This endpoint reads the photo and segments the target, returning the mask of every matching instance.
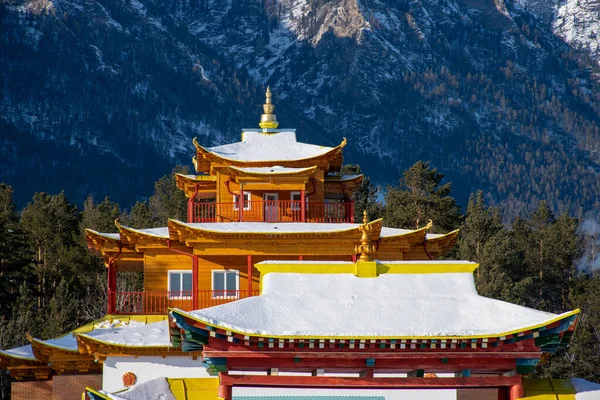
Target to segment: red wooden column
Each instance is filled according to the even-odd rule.
[[[240,184],[240,189],[238,199],[238,222],[242,222],[243,221],[244,201],[244,197],[243,184]]]
[[[195,186],[195,191],[194,195],[189,198],[187,204],[187,222],[190,223],[196,222],[194,220],[194,202],[199,190],[199,186],[197,183]]]
[[[192,258],[192,309],[195,310],[199,309],[198,302],[199,288],[198,259],[198,255],[193,255]]]
[[[253,296],[252,295],[252,255],[248,255],[247,258],[247,271],[248,279],[247,288],[248,292],[247,297]]]
[[[300,198],[301,206],[300,204],[301,214],[301,220],[302,222],[306,222],[306,200],[305,191],[303,188],[300,192]]]
[[[521,382],[519,384],[511,386],[510,389],[510,400],[514,400],[523,398],[524,397],[524,388]]]
[[[298,258],[299,261],[303,261],[303,255],[299,255]]]
[[[114,264],[114,259],[108,262],[108,273],[107,286],[108,284],[107,313],[112,314],[116,312],[116,270]]]
[[[352,256],[352,262],[355,263],[357,262],[357,256],[358,255],[354,254]]]
[[[231,400],[233,399],[232,392],[232,385],[230,384],[226,384],[224,381],[227,376],[226,374],[220,372],[219,375],[219,379],[220,381],[218,389],[218,398],[224,400]]]

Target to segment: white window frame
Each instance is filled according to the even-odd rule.
[[[239,293],[240,279],[239,270],[226,269],[222,270],[212,270],[211,281],[211,288],[213,292],[212,297],[214,299],[235,299],[239,298]],[[220,291],[222,289],[215,289],[214,285],[215,279],[214,280],[215,274],[222,274],[226,275],[228,273],[235,273],[236,277],[236,289],[229,289],[225,287],[224,292],[235,290],[235,295],[231,296],[226,295],[216,295],[215,291],[218,290]],[[227,283],[226,276],[223,281],[225,286]]]
[[[180,288],[183,288],[183,274],[189,274],[192,278],[192,289],[193,287],[193,274],[192,270],[168,270],[168,287],[167,285],[169,295],[169,299],[181,299],[192,300],[192,294],[188,296],[179,295],[175,295],[171,294],[171,274],[179,274]],[[189,291],[193,293],[193,289]],[[184,292],[184,290],[180,290],[180,292]]]
[[[301,201],[301,191],[291,191],[290,194],[290,201]],[[291,210],[296,211],[300,211],[300,208],[298,204],[294,203],[292,203],[291,206]],[[308,198],[305,194],[305,210],[308,210]],[[293,200],[294,193],[295,194],[297,194],[299,198],[299,200]]]
[[[243,210],[251,210],[251,192],[249,191],[244,191],[244,206]],[[239,210],[239,195],[233,195],[234,202],[233,207],[234,210]]]

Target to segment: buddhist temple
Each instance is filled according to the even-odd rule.
[[[353,196],[364,176],[342,174],[344,139],[334,148],[300,142],[294,129],[280,129],[269,87],[258,129],[243,129],[239,142],[204,148],[194,139],[193,175],[176,174],[177,187],[187,196],[187,221],[169,220],[161,228],[138,229],[115,221],[117,234],[86,230],[88,249],[103,259],[107,269],[107,315],[61,337],[48,340],[28,337],[30,345],[0,351],[0,366],[13,376],[13,399],[43,397],[102,399],[220,399],[224,400],[295,399],[518,399],[559,387],[574,391],[569,382],[524,380],[554,352],[567,347],[577,324],[579,310],[557,315],[478,296],[473,277],[477,264],[464,261],[439,259],[453,250],[459,231],[431,234],[433,221],[419,229],[389,229],[381,219],[369,221],[365,212],[355,210]],[[117,283],[121,272],[143,273],[144,291],[135,292],[120,291]]]

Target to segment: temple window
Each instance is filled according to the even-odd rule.
[[[168,282],[169,298],[184,298],[191,297],[192,293],[192,271],[168,271]]]
[[[251,192],[244,191],[246,192],[243,193],[244,197],[244,210],[250,210],[251,208]],[[238,210],[239,208],[239,197],[238,195],[234,195],[234,202],[233,206],[234,210]]]
[[[239,271],[235,270],[212,270],[212,282],[213,298],[237,298],[239,289]]]

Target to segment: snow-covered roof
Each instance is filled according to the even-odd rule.
[[[272,167],[258,167],[250,168],[230,167],[231,169],[251,174],[262,174],[273,175],[282,174],[280,175],[292,174],[309,171],[314,169],[316,167],[298,168],[291,168],[280,166],[274,166]]]
[[[141,322],[136,320],[122,321],[116,319],[111,321],[107,320],[93,325],[93,329],[86,332],[80,332],[74,331],[60,337],[48,340],[34,339],[35,343],[65,351],[78,352],[77,336],[82,336],[91,338],[101,342],[131,346],[170,346],[169,340],[168,325],[166,321],[162,321],[150,323]]]
[[[381,238],[396,236],[407,234],[415,231],[412,230],[392,228],[386,227],[382,227],[380,235]]]
[[[163,239],[167,239],[169,238],[169,234],[168,227],[163,227],[144,229],[137,229],[126,226],[122,226],[123,229],[133,232],[148,236],[151,236]]]
[[[375,278],[361,278],[351,274],[270,273],[263,277],[262,295],[206,309],[189,312],[176,312],[204,323],[246,335],[263,335],[271,337],[334,337],[338,338],[383,337],[399,338],[406,337],[471,337],[503,335],[526,328],[545,325],[567,315],[561,316],[479,296],[476,291],[472,273],[383,274]]]
[[[27,345],[5,350],[0,350],[0,355],[4,355],[11,358],[15,358],[24,360],[37,361],[33,353],[31,345]]]
[[[90,229],[86,229],[86,231],[88,231],[98,236],[113,240],[120,240],[120,234],[118,233],[106,233],[100,232]]]
[[[108,344],[127,346],[134,347],[138,346],[145,347],[169,347],[170,343],[168,322],[166,320],[147,324],[138,323],[134,324],[130,323],[127,327],[95,330],[91,332],[77,335],[89,338],[96,341]]]
[[[207,151],[227,160],[238,161],[253,161],[257,162],[278,161],[289,161],[307,159],[313,158],[327,153],[335,148],[297,142],[295,130],[283,131],[272,134],[266,134],[258,130],[247,130],[242,133],[242,141],[238,142],[214,147],[206,148]]]

